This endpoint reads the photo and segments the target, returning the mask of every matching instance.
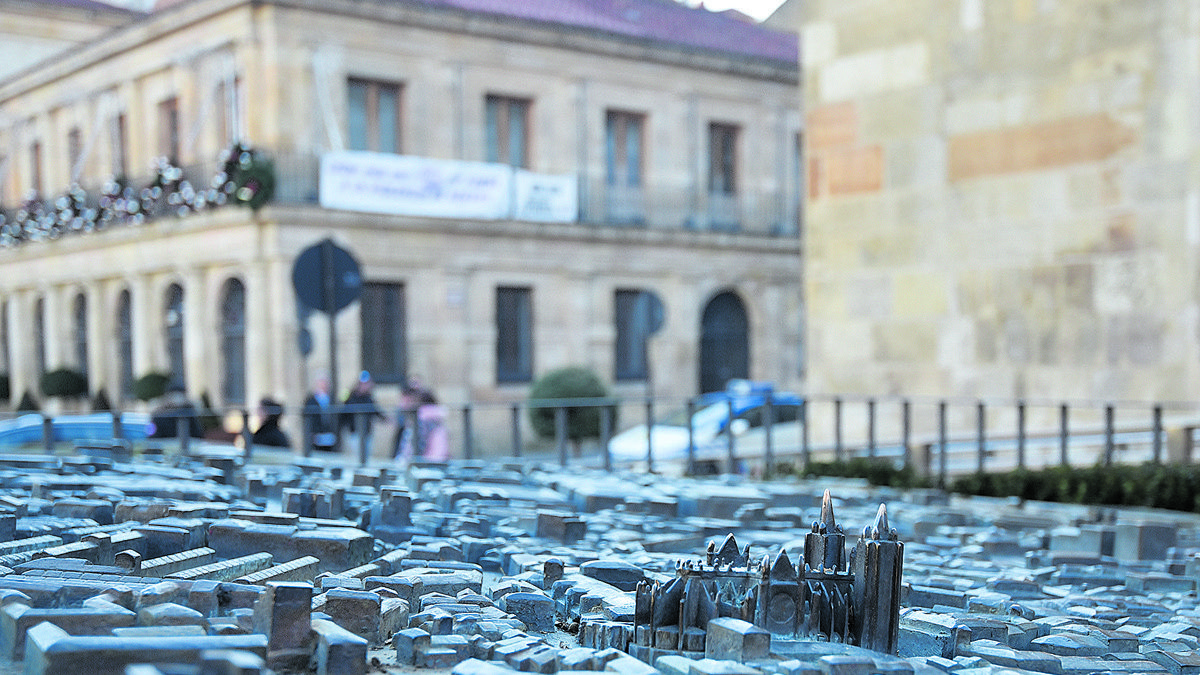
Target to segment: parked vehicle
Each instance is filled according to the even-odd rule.
[[[694,450],[693,456],[697,473],[715,473],[727,466],[731,435],[739,470],[743,470],[745,460],[762,458],[765,454],[769,419],[772,448],[778,451],[794,452],[800,447],[802,398],[794,393],[774,391],[772,383],[732,380],[724,391],[705,394],[696,399],[690,421]],[[642,424],[623,431],[610,439],[609,450],[613,464],[636,467],[645,465],[650,457],[656,471],[682,472],[687,470],[689,439],[689,420],[687,410],[682,409],[656,420],[652,428]]]
[[[80,440],[107,440],[113,437],[112,415],[108,413],[93,413],[78,415],[60,415],[53,418],[52,427],[54,441],[68,442]],[[5,420],[0,420],[0,445],[4,446],[33,444],[42,442],[43,436],[43,416],[36,413],[32,413]],[[130,440],[141,440],[147,438],[150,419],[148,414],[134,412],[121,413],[121,428],[123,438]]]

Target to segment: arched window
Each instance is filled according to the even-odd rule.
[[[225,405],[245,403],[245,288],[239,279],[230,279],[224,283],[221,304],[221,350],[223,365],[222,392]]]
[[[79,372],[88,375],[87,309],[87,298],[82,292],[75,296],[73,304],[73,326],[72,331],[75,362],[76,367]]]
[[[44,298],[38,297],[35,303],[34,318],[34,345],[35,371],[39,377],[46,372],[46,334],[45,327],[46,323],[45,312],[45,303]]]
[[[745,308],[740,298],[734,292],[726,291],[715,296],[704,308],[701,325],[700,356],[700,384],[702,393],[723,390],[730,379],[749,377],[749,324]]]
[[[131,400],[133,396],[133,341],[131,295],[129,290],[125,289],[119,294],[117,305],[116,338],[121,400]]]
[[[184,289],[178,284],[173,284],[167,288],[164,318],[164,329],[169,372],[171,379],[169,387],[185,387],[184,333]]]

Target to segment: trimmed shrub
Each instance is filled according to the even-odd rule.
[[[1016,496],[1025,499],[1095,505],[1136,506],[1200,512],[1200,465],[1167,465],[1150,462],[1139,466],[1097,466],[1077,468],[1058,466],[1036,471],[1022,470],[993,474],[973,474],[956,479],[949,488],[956,493],[986,496]]]
[[[158,398],[164,395],[171,378],[169,374],[158,372],[152,372],[144,375],[135,380],[132,387],[133,394],[138,400],[145,401],[150,401]]]
[[[84,396],[88,393],[88,384],[86,375],[78,371],[67,368],[61,368],[43,373],[40,379],[40,387],[43,394],[48,397],[78,398]]]
[[[873,485],[903,488],[928,487],[928,481],[917,475],[910,466],[897,467],[892,461],[862,457],[855,457],[848,460],[825,462],[812,462],[807,466],[806,476],[826,476],[856,478],[863,478]]]
[[[607,388],[593,371],[582,367],[566,367],[548,372],[532,386],[529,396],[529,402],[559,399],[604,399],[610,396]],[[581,407],[567,407],[567,438],[576,443],[585,438],[599,438],[601,431],[601,406]],[[536,433],[543,438],[555,438],[555,407],[536,407],[532,404],[529,409],[530,422]],[[614,428],[616,423],[614,406],[612,421]]]
[[[37,401],[29,391],[24,391],[15,410],[20,413],[25,412],[40,412],[40,407]]]
[[[112,411],[112,406],[104,389],[99,389],[92,398],[91,405],[91,410],[94,412],[108,412]]]

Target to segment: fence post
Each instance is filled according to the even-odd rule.
[[[522,444],[521,431],[520,408],[519,404],[513,404],[511,408],[512,431],[513,447],[513,456],[518,458],[522,456]]]
[[[53,425],[53,418],[43,412],[42,417],[42,438],[43,448],[46,453],[53,453],[54,448]]]
[[[1059,430],[1060,452],[1060,464],[1063,466],[1069,466],[1069,458],[1068,454],[1069,446],[1069,405],[1065,402],[1060,405],[1060,426]]]
[[[1157,463],[1161,462],[1162,448],[1163,422],[1162,419],[1163,412],[1163,408],[1161,404],[1156,404],[1153,408],[1153,461]]]
[[[242,420],[242,425],[241,434],[243,442],[243,463],[245,464],[250,462],[253,452],[253,434],[250,429],[249,425],[250,415],[248,410],[243,409],[241,412]]]
[[[947,410],[948,404],[945,400],[941,400],[938,405],[939,461],[938,486],[944,489],[946,484],[948,443],[947,422]]]
[[[868,398],[867,403],[868,427],[867,431],[868,435],[867,443],[868,457],[874,460],[876,453],[876,402],[874,398]]]
[[[472,409],[471,403],[464,404],[462,425],[463,427],[463,439],[464,459],[469,460],[474,459],[473,428]]]
[[[115,408],[111,411],[112,419],[112,438],[119,440],[124,438],[121,417],[121,413],[119,409]]]
[[[835,459],[840,463],[843,459],[842,418],[842,399],[838,397],[833,398],[834,412],[834,443]]]
[[[987,450],[986,445],[986,407],[984,401],[981,400],[977,402],[976,416],[977,430],[977,468],[978,472],[983,473],[985,469],[986,457]]]
[[[774,418],[773,409],[773,394],[769,390],[766,395],[764,410],[764,459],[765,465],[763,475],[764,478],[768,478],[773,474],[774,464],[773,431]]]
[[[1026,446],[1026,403],[1023,399],[1018,402],[1016,411],[1017,415],[1017,464],[1018,468],[1024,469],[1026,462],[1025,454]]]
[[[654,420],[653,399],[647,397],[645,404],[646,413],[647,445],[647,471],[652,474],[654,470],[653,459],[653,434]]]
[[[354,413],[355,428],[357,432],[359,462],[359,466],[365,467],[368,462],[368,455],[369,451],[368,442],[368,435],[366,427],[368,419],[367,415],[361,411]]]
[[[189,453],[190,449],[190,427],[191,425],[190,420],[181,415],[175,414],[177,436],[180,442],[180,454],[185,455]]]
[[[314,446],[314,427],[315,415],[307,411],[301,412],[302,418],[303,438],[302,442],[303,450],[303,456],[306,458],[311,457]]]
[[[695,456],[695,434],[693,418],[696,411],[696,404],[694,399],[689,397],[686,402],[687,430],[688,435],[687,458],[687,475],[694,475],[696,471]]]
[[[1115,448],[1114,430],[1115,414],[1114,406],[1110,403],[1105,406],[1105,447],[1104,462],[1105,466],[1111,466],[1113,460]]]
[[[907,399],[903,399],[901,403],[901,438],[904,467],[907,469],[911,467],[911,402]]]
[[[613,408],[608,405],[603,405],[600,410],[600,435],[601,451],[603,455],[604,468],[606,472],[612,472],[612,460],[609,445],[612,437],[613,421]]]
[[[808,405],[809,399],[807,395],[800,405],[801,439],[801,457],[804,470],[807,471],[810,464],[810,459],[809,428],[807,423],[808,417]]]
[[[561,405],[557,405],[554,410],[554,416],[556,447],[559,455],[560,466],[567,466],[567,409]]]
[[[727,419],[726,428],[728,459],[728,474],[736,474],[736,453],[735,440],[732,427],[734,419],[734,407],[732,399],[727,399]]]

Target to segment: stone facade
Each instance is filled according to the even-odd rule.
[[[804,242],[809,391],[824,392],[985,397],[1063,397],[1108,400],[1190,400],[1200,394],[1197,293],[1200,282],[1200,141],[1194,120],[1199,66],[1200,9],[1187,3],[941,0],[895,3],[865,0],[860,2],[800,2],[807,194]]]
[[[527,382],[497,382],[496,288],[514,285],[532,291],[532,377],[555,367],[583,364],[614,380],[616,291],[647,289],[663,300],[665,323],[649,341],[647,376],[617,382],[617,393],[685,396],[699,390],[703,311],[715,296],[731,292],[745,309],[751,376],[796,389],[801,372],[797,72],[796,63],[617,35],[599,30],[409,3],[386,4],[197,0],[168,6],[38,68],[0,83],[0,146],[11,160],[0,180],[0,204],[10,214],[35,190],[44,195],[62,194],[73,179],[94,187],[123,167],[131,178],[145,174],[155,157],[171,153],[189,175],[210,176],[220,152],[236,137],[273,156],[278,178],[275,201],[257,211],[230,206],[47,241],[28,241],[0,249],[0,306],[6,318],[0,372],[11,370],[13,396],[36,388],[38,361],[45,368],[86,365],[94,389],[104,388],[114,401],[123,399],[117,305],[129,291],[133,375],[170,367],[165,295],[174,284],[183,289],[183,361],[189,395],[209,393],[216,405],[239,405],[269,394],[297,411],[311,373],[329,366],[325,321],[298,313],[290,277],[298,252],[328,236],[357,255],[366,282],[398,285],[402,290],[407,374],[421,376],[447,402],[507,403],[525,398]],[[400,92],[399,146],[404,154],[441,159],[485,161],[487,95],[528,100],[528,167],[542,174],[572,174],[579,179],[579,222],[555,224],[378,215],[324,209],[316,204],[318,157],[346,147],[350,136],[349,81],[394,83]],[[642,187],[635,224],[615,224],[606,179],[606,121],[613,112],[631,114],[644,123],[641,150]],[[232,279],[244,289],[245,401],[223,395],[228,360],[222,342],[222,304]],[[736,194],[723,202],[710,193],[710,124],[735,128]],[[337,318],[339,377],[345,384],[363,367],[361,307],[357,302]],[[164,137],[164,105],[175,106],[177,140]],[[297,345],[303,328],[315,341],[308,360]],[[82,157],[71,161],[71,138],[82,139]],[[32,317],[43,307],[43,345]],[[398,396],[394,386],[379,393],[386,404]],[[83,330],[72,309],[83,297]]]

